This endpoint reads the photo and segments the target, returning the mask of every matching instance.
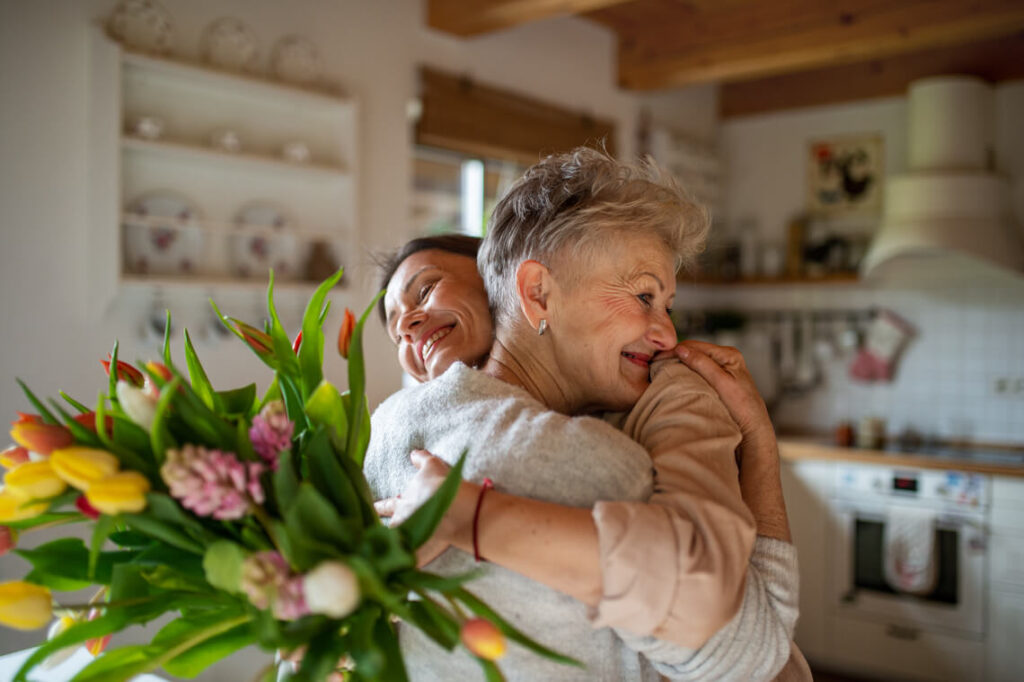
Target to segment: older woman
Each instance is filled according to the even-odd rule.
[[[788,654],[787,628],[770,602],[792,600],[792,585],[771,595],[761,572],[782,584],[795,567],[789,546],[763,549],[761,568],[744,581],[755,524],[741,501],[732,454],[740,435],[713,391],[672,367],[656,368],[649,387],[654,354],[673,348],[675,338],[665,310],[674,293],[675,253],[687,242],[691,206],[646,170],[624,167],[592,151],[578,151],[575,155],[551,158],[533,168],[497,209],[481,262],[496,315],[497,339],[483,373],[472,372],[458,362],[435,381],[391,398],[378,410],[367,468],[377,492],[394,496],[414,473],[404,457],[411,446],[426,447],[451,461],[468,445],[467,479],[495,478],[500,491],[487,495],[476,548],[497,565],[478,585],[487,598],[533,635],[550,640],[557,631],[559,646],[589,664],[581,679],[644,679],[652,675],[647,660],[669,675],[747,679],[774,675]],[[412,350],[424,370],[466,326],[462,312],[448,309],[439,319],[393,314],[392,335]],[[405,633],[402,646],[424,679],[458,678],[462,661],[440,657],[413,633]],[[476,506],[480,488],[466,482],[440,535],[462,549],[474,548],[466,511]],[[634,407],[623,423],[630,434],[649,445],[659,479],[651,496],[650,457],[620,433],[593,419],[555,416],[546,407],[568,414]],[[515,654],[505,669],[516,679],[572,679],[573,671]],[[432,297],[445,278],[435,277],[428,263],[395,277],[402,296],[421,290]],[[413,508],[445,471],[441,460],[417,453],[422,485],[409,488],[402,504]],[[616,626],[621,637],[648,660],[635,657],[608,630],[591,628],[581,603],[592,606],[595,623]],[[448,550],[432,568],[444,571],[466,568],[466,553]],[[667,418],[657,414],[670,395],[664,387],[690,382]],[[724,623],[725,641],[705,643]],[[754,625],[743,638],[727,629]],[[539,498],[526,501],[507,492]],[[541,610],[529,617],[523,608]],[[742,595],[743,609],[733,618]]]

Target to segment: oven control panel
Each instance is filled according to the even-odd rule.
[[[983,474],[959,471],[927,470],[855,465],[843,465],[836,468],[836,497],[855,500],[869,496],[913,500],[944,506],[975,508],[987,507],[989,502],[989,477]]]

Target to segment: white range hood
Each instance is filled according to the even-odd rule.
[[[925,257],[996,266],[1024,276],[1024,241],[1011,213],[1009,179],[991,171],[993,118],[991,88],[981,80],[963,75],[922,79],[911,84],[908,101],[909,173],[891,177],[887,183],[882,223],[860,268],[863,276],[877,278],[895,270],[903,272]]]

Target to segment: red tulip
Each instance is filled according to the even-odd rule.
[[[273,341],[270,335],[252,326],[233,318],[230,318],[234,324],[236,329],[242,336],[247,345],[257,353],[260,357],[271,355],[273,351]]]
[[[73,444],[74,440],[70,430],[63,426],[44,423],[39,415],[30,415],[19,413],[19,419],[12,423],[11,436],[18,445],[41,455],[48,455],[55,449],[67,447]]]
[[[464,645],[474,654],[479,657],[491,661],[499,660],[505,653],[506,645],[504,636],[491,622],[481,618],[472,618],[463,625],[460,636]]]
[[[17,540],[17,531],[8,526],[4,526],[0,525],[0,556],[2,556],[15,547]]]
[[[93,410],[89,412],[79,414],[72,417],[75,421],[90,431],[96,434],[96,414]],[[113,427],[113,418],[106,415],[104,425],[104,433],[111,435]]]
[[[0,463],[4,468],[11,469],[30,460],[27,448],[15,445],[11,445],[0,454]]]
[[[76,499],[75,506],[85,516],[93,520],[98,519],[101,514],[101,512],[94,508],[89,502],[85,495],[81,495]]]
[[[126,381],[138,387],[142,387],[144,383],[144,376],[138,369],[127,363],[119,360],[117,363],[117,379],[120,381]],[[111,357],[108,353],[108,359],[100,361],[109,377],[110,371]]]
[[[293,341],[292,347],[294,354],[298,355],[302,340],[303,336],[301,329]]]
[[[338,351],[341,356],[346,359],[348,358],[352,337],[356,323],[355,315],[350,309],[346,308],[339,332],[338,341]]]

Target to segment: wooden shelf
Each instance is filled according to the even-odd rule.
[[[719,286],[732,287],[753,286],[757,287],[772,286],[797,286],[857,284],[860,280],[859,274],[855,273],[836,273],[815,277],[790,277],[768,278],[763,277],[734,280],[725,280],[699,277],[688,277],[684,276],[677,279],[677,284],[692,286]]]
[[[194,82],[204,82],[215,87],[242,88],[249,90],[260,89],[269,95],[278,95],[293,99],[299,98],[311,103],[335,106],[351,101],[342,94],[322,88],[306,87],[251,74],[240,73],[218,69],[207,65],[175,58],[159,57],[125,49],[122,54],[123,63],[129,67],[135,67],[152,72],[182,77]]]
[[[209,221],[199,218],[183,222],[174,218],[159,216],[146,216],[125,211],[121,216],[122,227],[126,225],[138,226],[142,228],[151,227],[168,228],[178,230],[193,228],[207,234],[242,237],[246,238],[261,237],[270,239],[291,237],[300,242],[317,241],[333,241],[346,238],[346,231],[340,228],[332,231],[303,229],[290,226],[278,228],[271,226],[254,225],[231,222],[223,222]]]
[[[339,166],[314,163],[296,163],[269,156],[245,152],[228,152],[196,145],[162,140],[156,141],[133,136],[123,136],[121,142],[122,149],[129,152],[144,153],[180,159],[205,162],[213,162],[243,170],[254,169],[323,177],[344,178],[348,176],[347,171]]]
[[[231,276],[211,275],[150,275],[123,273],[121,277],[121,284],[125,287],[156,289],[166,288],[179,290],[186,289],[205,291],[242,291],[265,292],[269,281],[261,278],[243,279]],[[275,280],[274,292],[297,293],[310,295],[320,283],[306,280]],[[338,286],[343,288],[345,284],[344,277]]]

